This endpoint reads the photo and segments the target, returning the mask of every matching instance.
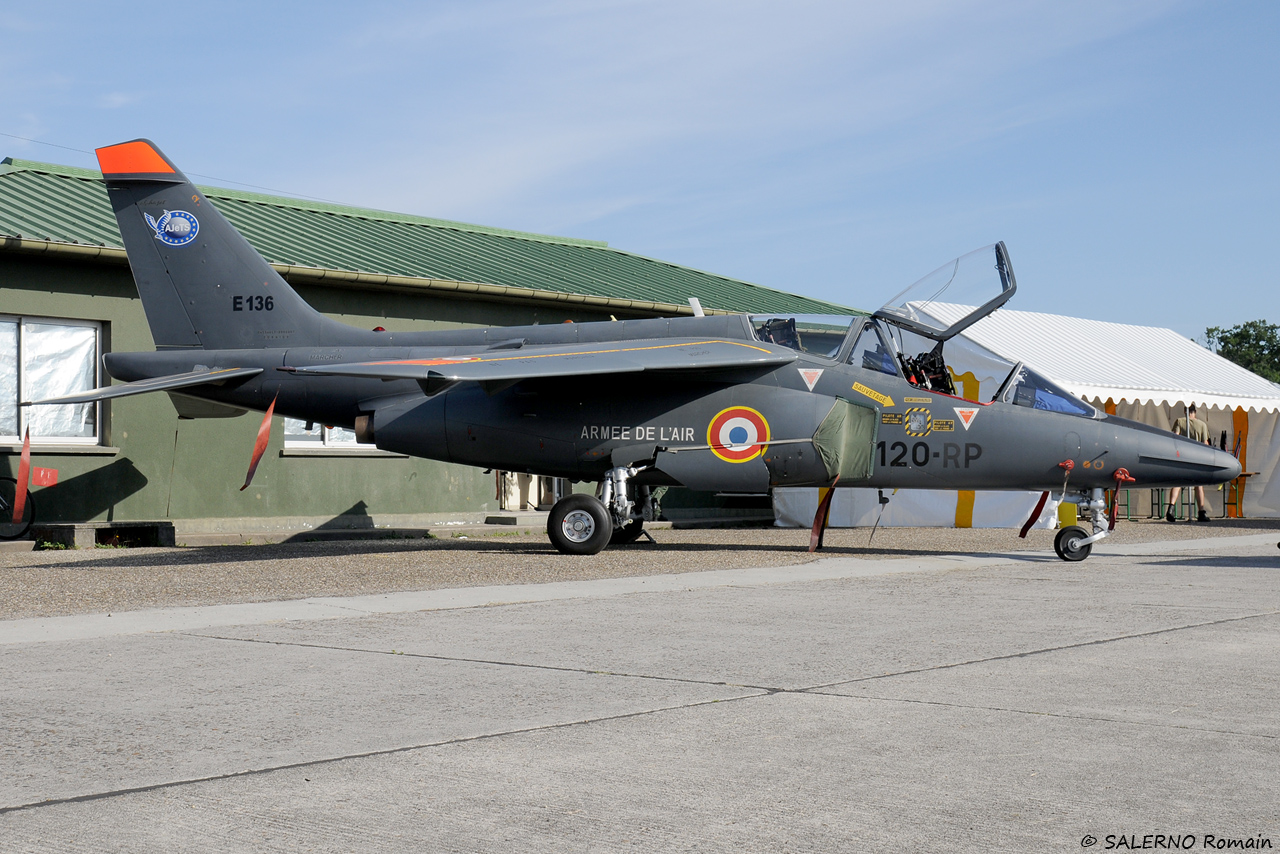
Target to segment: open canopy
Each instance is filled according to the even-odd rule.
[[[993,312],[1008,301],[1016,291],[1016,283],[1005,245],[999,242],[966,254],[942,266],[895,296],[875,313],[874,317],[937,341],[947,340]],[[939,302],[976,306],[968,314],[944,322],[928,311],[930,306]]]

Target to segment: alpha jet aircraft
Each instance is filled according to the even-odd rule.
[[[1104,489],[1227,482],[1241,472],[1235,457],[1222,451],[1100,412],[1022,364],[1015,366],[990,400],[957,396],[943,353],[943,343],[1006,302],[1017,290],[1007,251],[1001,242],[946,264],[870,316],[835,318],[763,318],[723,315],[405,333],[351,328],[310,308],[159,149],[147,140],[133,140],[96,151],[157,350],[104,356],[107,372],[123,384],[41,403],[83,402],[165,390],[190,414],[259,410],[311,422],[346,426],[381,449],[420,457],[601,484],[597,494],[572,494],[556,503],[547,522],[550,539],[563,554],[590,554],[635,540],[660,511],[653,490],[663,485],[755,495],[780,486],[1034,490],[1076,503],[1089,528],[1070,526],[1057,535],[1055,550],[1065,560],[1081,560],[1109,530]],[[949,307],[953,321],[938,321],[930,308]],[[990,294],[959,298],[977,286]],[[818,537],[829,504],[814,522]],[[253,465],[266,445],[262,432]]]

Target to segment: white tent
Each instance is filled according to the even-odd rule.
[[[1111,413],[1167,430],[1192,402],[1217,442],[1225,432],[1227,450],[1237,450],[1246,471],[1258,473],[1236,482],[1237,489],[1206,490],[1210,515],[1221,515],[1224,499],[1238,498],[1228,512],[1256,517],[1280,517],[1280,387],[1222,358],[1169,329],[1087,320],[1057,315],[1000,309],[945,344],[944,353],[961,396],[988,402],[1015,363],[1023,361],[1068,390]],[[885,508],[882,524],[978,527],[1020,527],[1033,508],[1038,495],[1029,493],[962,493],[930,490],[897,493]],[[875,490],[838,490],[831,517],[832,525],[872,525],[879,510]],[[817,490],[775,490],[775,512],[780,525],[811,524],[817,505]],[[973,310],[969,306],[933,304],[915,310],[934,320],[950,323]],[[1129,492],[1130,512],[1137,516],[1150,516],[1151,491],[1138,488]],[[924,339],[904,342],[907,350],[928,349]],[[1047,510],[1037,526],[1052,527],[1052,516]]]

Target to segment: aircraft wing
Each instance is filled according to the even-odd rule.
[[[467,381],[489,381],[671,370],[698,371],[783,365],[795,360],[798,354],[790,349],[762,343],[723,339],[691,340],[652,339],[572,345],[536,346],[460,356],[379,361],[295,368],[298,374],[330,375],[392,379]]]
[[[261,373],[264,369],[260,367],[245,368],[217,368],[151,378],[123,384],[110,386],[56,398],[34,401],[23,401],[23,405],[69,404],[93,402],[151,392],[173,390],[223,381],[235,378],[252,376]]]

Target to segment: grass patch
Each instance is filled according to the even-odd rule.
[[[35,546],[35,550],[74,550],[74,546],[59,542],[55,542],[44,540],[38,540]]]

